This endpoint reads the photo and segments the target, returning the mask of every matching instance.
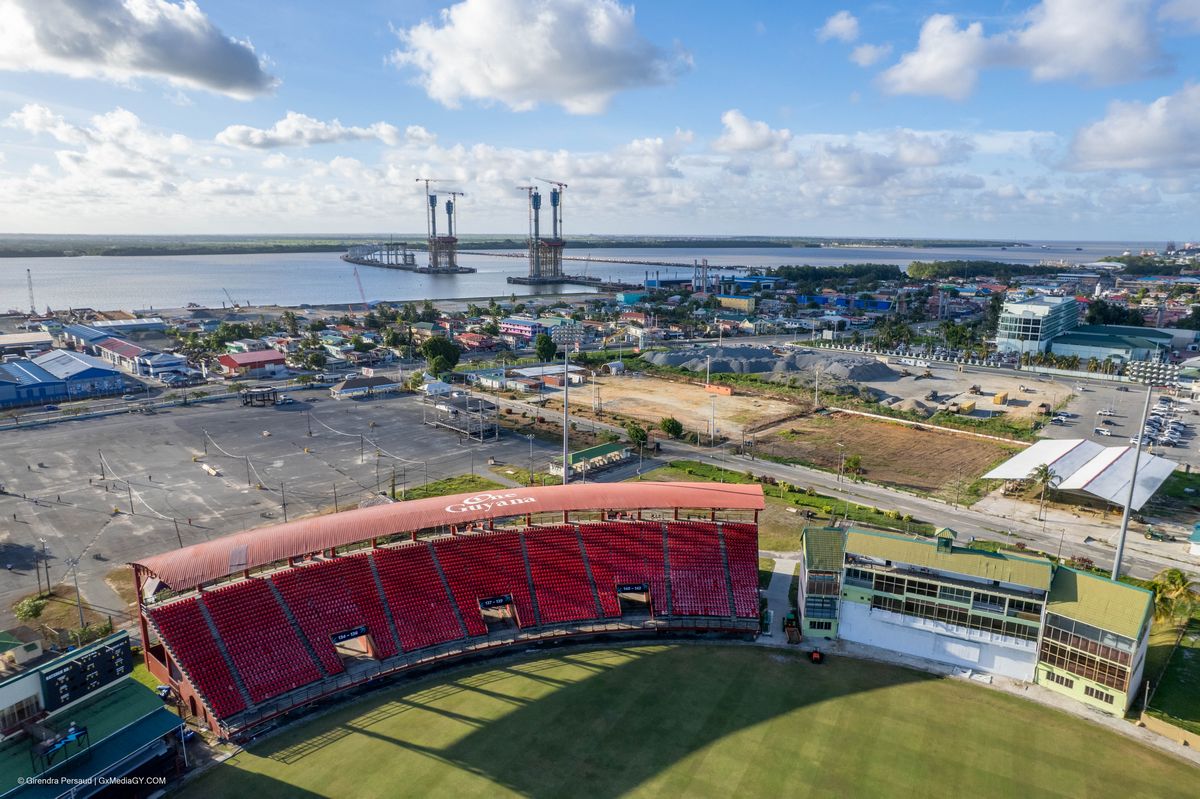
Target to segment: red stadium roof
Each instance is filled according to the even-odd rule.
[[[244,531],[133,562],[172,589],[179,592],[244,570],[366,540],[442,526],[533,513],[591,510],[630,511],[657,508],[760,510],[764,508],[763,492],[758,485],[667,482],[643,482],[635,483],[597,483],[561,486],[501,489],[495,491],[450,495],[370,507]]]

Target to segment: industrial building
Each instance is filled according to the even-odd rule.
[[[31,359],[13,359],[0,364],[0,407],[16,407],[46,404],[123,393],[127,387],[127,379],[123,374],[102,361],[91,356],[67,350],[53,350]]]
[[[274,349],[255,352],[231,353],[219,356],[218,361],[225,375],[244,377],[259,377],[270,376],[286,372],[285,356]]]
[[[955,544],[956,532],[943,527],[932,540],[857,529],[805,528],[802,540],[804,569],[798,594],[804,629],[811,634],[837,638],[941,662],[968,671],[993,674],[1042,685],[1104,711],[1120,715],[1128,709],[1140,686],[1153,606],[1150,591],[1056,564],[1043,557],[981,550]],[[831,585],[840,587],[836,594],[828,593]]]
[[[1055,337],[1077,327],[1079,318],[1078,303],[1074,297],[1061,297],[1042,295],[1006,300],[1002,308],[997,328],[996,343],[998,351],[1002,353],[1021,353],[1048,352]]]
[[[335,384],[329,389],[331,397],[336,400],[360,398],[364,398],[379,394],[393,393],[403,388],[403,384],[398,377],[387,377],[379,375],[348,378]]]
[[[1171,351],[1174,338],[1172,334],[1153,328],[1112,325],[1082,325],[1054,338],[1051,344],[1050,351],[1059,356],[1078,356],[1084,364],[1092,358],[1102,361],[1109,359],[1120,362],[1162,360]]]
[[[627,462],[631,457],[630,444],[614,442],[595,446],[567,454],[571,477],[579,476],[585,479],[589,475]],[[561,476],[563,472],[561,456],[551,459],[548,469],[549,473]]]
[[[0,357],[7,355],[25,355],[30,352],[39,352],[52,347],[52,338],[49,333],[38,332],[28,333],[0,334]]]

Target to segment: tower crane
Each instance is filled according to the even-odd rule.
[[[369,304],[366,297],[357,266],[353,267],[353,273],[363,304],[364,313],[366,314],[370,312]]]

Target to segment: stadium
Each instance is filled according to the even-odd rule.
[[[806,649],[763,633],[779,580],[760,598],[758,537],[765,500],[759,485],[674,482],[639,482],[506,489],[383,504],[246,531],[133,562],[145,674],[129,680],[136,653],[125,630],[20,674],[29,707],[46,707],[52,715],[24,723],[35,743],[15,739],[0,749],[0,775],[12,796],[92,795],[54,780],[130,775],[183,776],[180,797],[225,797],[691,795],[1016,796],[1169,795],[1194,778],[1194,767],[1118,728],[1050,704],[1042,685],[1000,690],[835,647],[832,661],[817,666],[807,650],[835,646],[826,636],[853,640],[855,631],[820,626],[817,585],[832,574],[846,603],[864,547],[855,530],[805,529],[803,567],[792,585],[811,631]],[[889,559],[938,566],[959,581],[976,561],[943,537],[936,542],[885,540]],[[1068,611],[1053,584],[1046,598],[1055,614]],[[187,745],[189,726],[202,730],[210,745]],[[896,627],[913,627],[900,613],[880,610]],[[994,558],[985,576],[994,580],[1008,561]],[[1043,691],[1036,702],[1021,693]]]
[[[661,636],[754,636],[759,628],[757,517],[765,503],[759,486],[645,482],[634,484],[585,484],[446,496],[372,507],[243,532],[132,563],[141,602],[139,618],[147,669],[178,692],[190,716],[222,738],[241,740],[260,726],[364,684],[439,663],[552,640]]]

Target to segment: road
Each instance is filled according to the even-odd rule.
[[[690,459],[740,472],[751,471],[758,475],[768,475],[795,484],[810,486],[828,496],[862,505],[896,510],[975,538],[1006,542],[1020,541],[1034,549],[1055,553],[1061,548],[1064,555],[1076,555],[1090,558],[1099,566],[1109,567],[1116,551],[1107,540],[1086,540],[1087,533],[1068,525],[1044,524],[1034,519],[1001,518],[964,507],[954,507],[939,500],[894,490],[883,486],[839,480],[837,475],[805,467],[788,465],[732,454],[719,447],[716,451],[675,441],[663,441],[658,461]],[[1122,572],[1147,579],[1165,568],[1176,567],[1197,571],[1195,562],[1186,557],[1183,545],[1171,545],[1129,536]],[[581,419],[578,424],[616,432],[624,432],[618,425]],[[534,412],[536,406],[517,400],[499,399],[499,405]],[[1114,523],[1105,529],[1111,537],[1117,532],[1115,516]],[[605,472],[599,479],[626,479]],[[495,401],[494,396],[479,394]],[[645,471],[654,467],[647,463]],[[557,418],[552,412],[547,418]]]

